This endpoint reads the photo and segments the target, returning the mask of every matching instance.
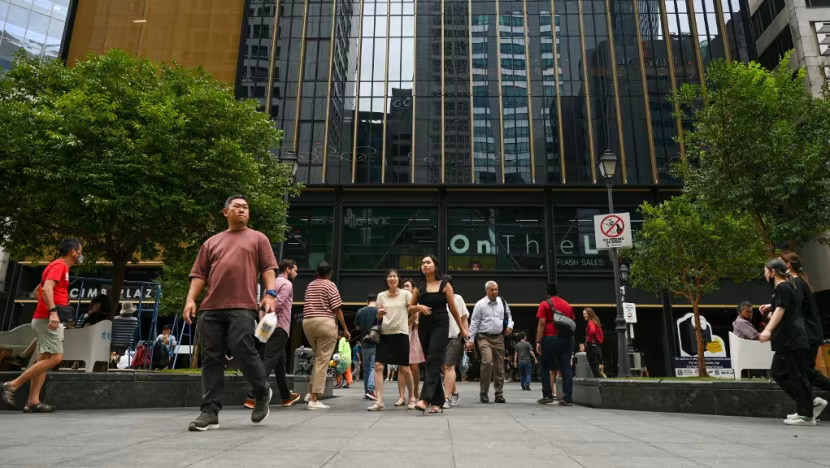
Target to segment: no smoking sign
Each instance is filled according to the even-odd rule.
[[[614,213],[594,216],[595,240],[598,249],[625,248],[632,248],[632,239],[630,227],[630,218],[629,213]]]

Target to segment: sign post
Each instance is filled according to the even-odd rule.
[[[634,329],[633,324],[637,323],[636,303],[623,302],[623,306],[624,316],[626,322],[629,326],[629,335],[631,339],[635,339],[634,333]]]
[[[631,248],[633,247],[631,232],[631,225],[629,213],[611,213],[611,214],[594,215],[594,227],[596,244],[598,249]]]

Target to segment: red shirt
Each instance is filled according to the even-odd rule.
[[[53,297],[56,306],[66,306],[69,302],[69,294],[68,290],[69,282],[69,266],[61,259],[57,259],[49,264],[43,271],[41,285],[44,285],[46,281],[52,280],[57,283],[53,289]],[[33,319],[48,319],[49,315],[49,308],[44,299],[42,289],[41,289]]]
[[[594,322],[589,320],[586,326],[586,343],[595,343],[602,344],[604,340],[604,336],[601,327]]]
[[[538,319],[545,318],[545,327],[544,336],[558,336],[558,331],[553,323],[553,313],[547,301],[543,301],[539,306],[536,317]],[[570,318],[575,320],[575,316],[572,308],[570,304],[558,296],[555,296],[550,298],[554,308]]]

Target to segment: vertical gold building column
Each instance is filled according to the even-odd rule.
[[[724,17],[724,11],[723,7],[722,0],[714,0],[718,25],[720,32],[721,41],[722,41],[724,49],[724,58],[727,60],[731,60],[731,55],[729,39],[728,32],[725,24]]]
[[[687,0],[688,10],[688,14],[691,32],[694,42],[693,47],[696,58],[701,89],[705,94],[706,87],[702,56],[699,39],[699,35],[696,18],[695,0]]]
[[[302,27],[302,35],[300,53],[300,60],[298,72],[297,93],[295,113],[295,120],[293,134],[293,150],[295,153],[299,151],[299,143],[298,139],[299,135],[299,123],[301,115],[301,106],[305,64],[306,40],[309,5],[310,0],[305,0],[304,7],[304,11]]]
[[[417,116],[416,109],[417,99],[416,95],[417,79],[417,56],[418,42],[417,38],[418,20],[418,4],[417,0],[414,0],[414,30],[413,35],[414,39],[413,58],[413,73],[412,96],[412,130],[410,155],[411,183],[415,184],[415,175],[416,141],[416,128]]]
[[[556,17],[555,0],[551,0],[551,31],[553,39],[554,72],[556,88],[557,125],[560,148],[561,183],[566,184],[566,169],[564,139],[564,131],[562,125],[561,90],[559,73],[560,69],[558,40],[556,32]]]
[[[581,54],[582,58],[583,72],[585,82],[586,108],[587,126],[589,142],[589,149],[591,164],[591,174],[593,183],[597,183],[596,173],[595,150],[593,130],[593,123],[591,103],[590,84],[590,78],[588,73],[586,45],[584,21],[583,17],[584,13],[584,0],[578,0],[578,9],[580,29]]]
[[[387,140],[387,118],[389,109],[386,108],[388,104],[388,90],[389,60],[390,52],[389,48],[390,42],[391,0],[387,0],[386,33],[386,49],[385,64],[384,87],[384,100],[383,104],[384,108],[383,117],[382,154],[381,183],[385,183],[386,162]]]
[[[496,0],[496,23],[495,25],[497,29],[497,68],[496,66],[498,81],[499,115],[500,125],[499,133],[500,137],[500,163],[502,184],[505,184],[505,162],[504,129],[505,131],[504,122],[503,97],[502,76],[501,44],[500,1]]]
[[[627,185],[627,169],[625,148],[620,105],[618,76],[616,56],[613,26],[613,22],[611,16],[611,0],[605,0],[607,27],[608,31],[610,55],[615,105],[616,120],[618,132],[618,137],[620,152],[622,175],[622,182]]]
[[[334,59],[334,54],[336,38],[337,11],[338,7],[337,0],[332,0],[332,18],[331,37],[329,54],[328,75],[328,82],[326,106],[324,136],[322,162],[322,183],[325,184],[327,175],[327,160],[329,153],[328,149],[329,141],[329,129],[331,124],[330,119],[331,101],[332,79]]]
[[[352,165],[351,182],[354,185],[356,178],[357,146],[357,138],[359,122],[359,109],[361,68],[363,37],[364,5],[364,0],[360,0],[359,24],[358,39],[356,81],[354,114],[353,123]]]
[[[657,2],[660,9],[663,32],[663,37],[666,45],[667,55],[667,59],[670,77],[670,86],[673,95],[677,92],[676,72],[675,71],[673,51],[671,32],[665,2]],[[685,155],[684,132],[680,117],[675,117],[675,122],[681,154],[681,158],[685,161]],[[679,106],[677,102],[673,100],[673,108],[675,116],[679,114]]]
[[[653,180],[655,184],[659,183],[656,161],[656,154],[654,142],[654,135],[652,125],[652,118],[650,106],[650,101],[646,71],[645,68],[642,32],[639,26],[641,23],[638,0],[632,0],[634,14],[637,34],[637,41],[639,57],[639,64],[644,104],[649,150]]]
[[[441,184],[444,184],[445,180],[445,73],[446,69],[445,62],[445,18],[446,14],[445,9],[445,0],[441,0],[441,39],[440,43],[441,51],[441,119],[441,146],[441,159],[440,176]]]
[[[269,59],[269,67],[266,92],[265,108],[265,113],[270,119],[272,104],[273,88],[276,53],[278,36],[279,34],[279,13],[281,4],[281,0],[275,0],[275,9],[273,23],[272,38]]]
[[[529,144],[531,167],[531,183],[535,185],[536,181],[535,155],[534,148],[533,116],[532,97],[531,81],[530,77],[531,73],[531,65],[529,51],[529,26],[527,10],[527,0],[523,0],[524,26],[525,53],[526,65],[526,76],[528,99],[528,112],[529,134]]]
[[[476,184],[475,171],[475,138],[474,89],[473,58],[473,33],[472,10],[472,0],[468,0],[468,27],[469,31],[468,44],[468,62],[469,78],[470,100],[470,128],[471,150],[471,183]]]

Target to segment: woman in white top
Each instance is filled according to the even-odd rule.
[[[375,369],[375,387],[377,399],[375,403],[367,409],[371,411],[379,411],[384,409],[383,394],[383,369],[386,364],[399,366],[398,378],[408,389],[412,399],[414,384],[409,367],[408,305],[411,299],[411,292],[397,288],[400,280],[397,270],[392,269],[387,272],[386,281],[388,289],[378,294],[377,298],[378,318],[381,322],[381,336],[376,350]],[[402,398],[395,406],[402,406]]]

